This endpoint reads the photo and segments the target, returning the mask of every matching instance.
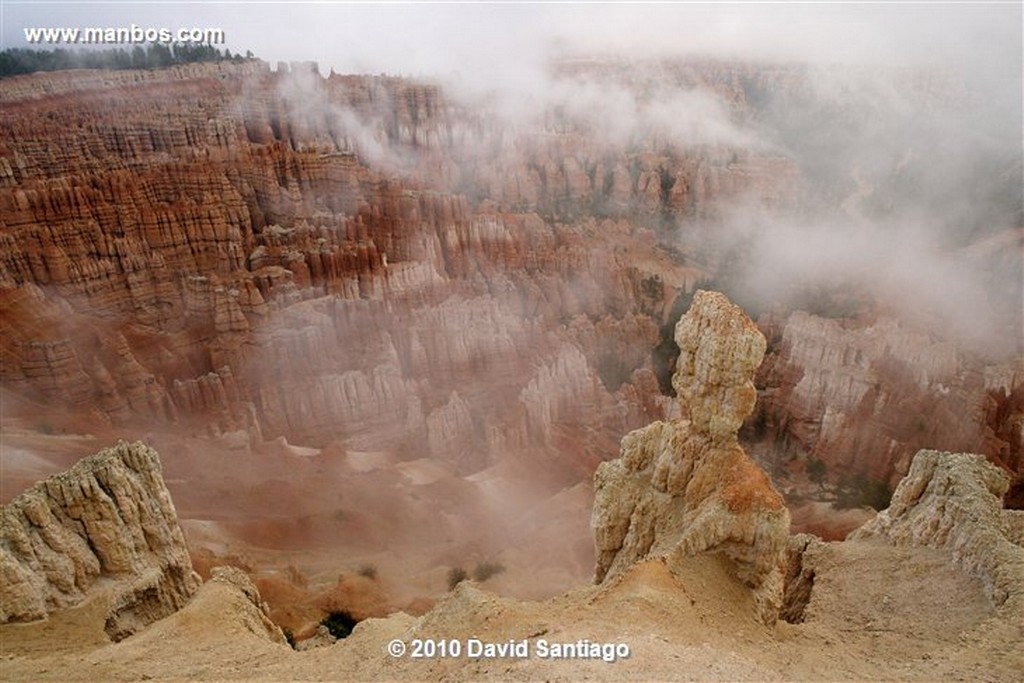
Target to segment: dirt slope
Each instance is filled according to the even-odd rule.
[[[302,653],[275,642],[254,622],[253,605],[234,586],[209,581],[186,609],[117,644],[104,643],[99,614],[87,605],[44,623],[2,626],[3,657],[0,673],[5,681],[253,680],[266,681],[407,680],[941,680],[1012,681],[1024,665],[1024,639],[1018,626],[996,616],[979,582],[953,568],[946,553],[928,548],[894,548],[878,540],[827,544],[823,550],[805,622],[767,627],[757,621],[749,592],[730,575],[725,562],[708,555],[673,565],[655,561],[639,564],[606,586],[580,588],[545,602],[515,602],[464,583],[422,618],[402,614],[362,622],[352,636],[334,645]],[[530,639],[529,659],[419,659],[390,657],[384,648],[396,637],[410,646],[413,639],[459,639],[465,648],[469,638],[496,643]],[[540,642],[625,642],[632,654],[618,661],[544,659],[537,652]]]

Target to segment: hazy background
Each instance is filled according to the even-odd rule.
[[[226,48],[243,55],[248,49],[267,62],[315,60],[321,71],[439,77],[463,94],[499,93],[508,108],[549,105],[553,86],[546,66],[553,57],[597,57],[611,55],[639,60],[657,57],[710,56],[723,59],[879,66],[931,65],[950,70],[983,95],[984,120],[1009,128],[1019,143],[1021,102],[1022,7],[1020,2],[985,3],[803,4],[759,3],[649,4],[557,4],[224,2],[219,4],[176,2],[52,2],[45,0],[6,0],[0,4],[0,36],[3,48],[26,47],[25,27],[219,27],[226,32]]]
[[[652,134],[678,145],[710,144],[763,149],[794,159],[820,196],[828,196],[829,209],[803,216],[767,216],[739,203],[719,237],[744,251],[739,283],[771,300],[795,286],[851,287],[890,302],[899,313],[979,347],[1000,346],[1000,355],[1015,347],[1021,336],[1021,278],[1013,260],[995,272],[991,258],[961,251],[991,233],[1020,228],[1022,3],[622,4],[238,3],[36,2],[1,5],[3,47],[24,47],[24,27],[220,27],[232,52],[252,51],[267,62],[317,60],[321,73],[382,73],[440,79],[451,97],[489,104],[493,113],[533,123],[554,106],[616,148]],[[707,56],[727,60],[812,64],[810,96],[765,103],[754,126],[731,121],[727,105],[702,92],[669,87],[641,100],[629,85],[557,77],[547,68],[552,59],[613,57],[638,62],[655,58]],[[908,88],[904,67],[923,67],[940,76],[935,99],[918,84]],[[296,85],[293,99],[299,110],[316,105],[315,88]]]
[[[663,4],[504,4],[235,2],[208,4],[125,2],[60,2],[7,0],[1,5],[3,47],[25,47],[23,28],[37,26],[215,26],[225,29],[228,49],[243,52],[249,48],[268,61],[317,59],[325,71],[418,74],[460,74],[468,79],[511,82],[527,77],[540,59],[554,52],[654,54],[714,54],[720,57],[858,63],[965,63],[992,68],[1021,63],[1021,4],[1017,2],[990,3],[814,4],[747,3]]]

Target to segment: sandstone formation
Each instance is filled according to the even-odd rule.
[[[91,597],[101,596],[108,601],[107,634],[116,641],[183,606],[198,587],[172,501],[161,475],[161,466],[157,453],[143,444],[122,443],[82,460],[65,473],[50,477],[3,506],[0,553],[3,581],[0,590],[0,621],[30,621],[76,605]]]
[[[663,415],[656,388],[649,380],[649,350],[677,292],[691,290],[707,273],[678,259],[659,244],[652,226],[667,202],[713,214],[712,204],[757,185],[773,196],[792,198],[797,179],[785,160],[697,147],[677,158],[667,140],[644,152],[608,154],[597,142],[542,119],[520,135],[447,97],[439,87],[397,78],[333,75],[324,79],[308,67],[279,70],[250,64],[199,65],[148,72],[42,74],[5,80],[0,128],[0,304],[10,328],[0,341],[0,381],[20,395],[120,427],[180,427],[211,436],[248,432],[252,445],[284,435],[293,444],[407,452],[422,445],[466,474],[481,469],[510,450],[549,449],[572,434],[592,429],[593,443],[571,458],[585,477],[622,433]],[[671,197],[659,195],[662,173],[680,178]],[[556,398],[541,393],[564,379]]]
[[[820,538],[810,534],[801,533],[790,536],[787,543],[783,598],[779,616],[781,620],[791,623],[800,623],[804,621],[804,613],[812,594],[816,571],[813,561],[807,559],[824,546]]]
[[[601,464],[595,475],[595,499],[592,522],[598,555],[596,577],[599,583],[620,573],[642,558],[720,552],[733,561],[738,576],[752,588],[761,618],[768,624],[776,621],[782,598],[782,572],[789,529],[789,513],[764,472],[742,450],[735,435],[757,398],[752,379],[765,351],[765,339],[743,312],[720,293],[698,291],[690,310],[677,323],[675,335],[681,352],[673,382],[679,397],[680,420],[656,422],[623,438],[621,458]]]
[[[861,475],[894,487],[908,472],[913,455],[923,447],[981,453],[1011,472],[1011,497],[1018,498],[1024,475],[1024,402],[1024,374],[1019,361],[989,363],[931,335],[885,315],[866,322],[825,318],[797,310],[781,321],[766,315],[760,324],[773,339],[772,348],[756,379],[762,394],[753,421],[780,453],[800,453],[825,464],[832,484]]]
[[[241,594],[247,602],[244,611],[239,611],[242,617],[241,621],[247,631],[258,636],[262,636],[273,642],[281,644],[285,642],[284,633],[269,619],[269,608],[250,578],[240,569],[229,566],[221,566],[212,568],[211,578],[197,593],[196,612],[202,612],[203,591],[210,592],[218,591],[224,593],[234,591]]]
[[[712,270],[690,249],[737,196],[773,211],[801,206],[807,190],[797,161],[770,150],[673,130],[648,109],[643,92],[711,98],[734,124],[758,120],[774,96],[813,103],[813,74],[796,65],[767,69],[744,64],[697,61],[682,64],[568,63],[554,67],[569,94],[598,86],[618,88],[650,129],[634,131],[635,145],[611,144],[586,111],[535,112],[517,130],[427,83],[380,76],[321,76],[310,64],[274,70],[261,63],[191,65],[153,71],[48,73],[4,80],[0,129],[0,307],[10,324],[0,343],[0,382],[22,395],[120,426],[166,424],[215,435],[248,431],[252,444],[279,436],[317,448],[337,440],[354,449],[400,449],[422,443],[466,473],[488,466],[508,448],[548,448],[568,433],[592,432],[595,445],[574,457],[586,476],[623,432],[664,416],[665,404],[649,379],[649,353],[677,295],[692,291]],[[756,414],[780,448],[827,461],[831,480],[862,473],[895,485],[918,447],[933,446],[984,453],[1022,473],[1021,372],[1008,384],[949,348],[884,320],[860,332],[794,313],[757,384],[768,388]],[[584,373],[566,383],[579,395],[540,399],[540,389],[565,370]],[[567,341],[583,353],[583,365],[566,350]],[[943,90],[914,81],[910,92]]]
[[[922,450],[915,456],[908,474],[896,489],[890,507],[851,535],[851,539],[881,537],[898,546],[928,546],[948,551],[961,569],[981,580],[992,602],[1003,611],[1019,620],[1024,613],[1024,548],[1021,530],[1024,526],[1024,512],[1002,509],[1001,499],[1008,486],[1008,478],[1003,471],[989,463],[980,455]]]
[[[0,554],[0,621],[47,620],[0,625],[10,680],[481,679],[1010,680],[1020,669],[1020,635],[988,626],[1022,611],[1017,591],[1024,519],[992,502],[1006,486],[979,462],[913,473],[925,493],[898,492],[892,507],[851,544],[789,536],[783,500],[738,444],[737,430],[787,458],[821,460],[832,483],[857,474],[896,484],[921,446],[980,452],[1017,476],[1005,499],[1024,501],[1024,371],[1019,363],[990,364],[873,309],[856,320],[786,310],[760,319],[770,353],[756,328],[719,294],[703,292],[674,331],[681,351],[671,397],[661,394],[650,352],[678,316],[672,306],[725,269],[717,238],[735,206],[786,216],[838,212],[862,221],[900,205],[891,195],[928,184],[913,172],[933,159],[916,146],[856,170],[831,159],[832,140],[861,141],[846,124],[878,123],[886,112],[849,104],[843,91],[875,80],[861,73],[817,91],[816,74],[798,64],[584,60],[555,64],[556,100],[509,123],[485,102],[468,104],[436,84],[385,76],[320,75],[316,65],[204,64],[143,71],[51,73],[3,79],[0,89],[0,398],[16,397],[16,446],[26,478],[56,462],[34,446],[66,438],[47,416],[68,413],[69,431],[141,432],[174,456],[168,481],[200,565],[232,562],[260,577],[260,594],[242,572],[218,567],[198,591],[157,465],[140,446],[121,446],[110,463],[42,484],[4,509]],[[394,658],[382,654],[389,641],[416,638],[626,643],[634,654],[611,664],[597,659]],[[493,556],[509,567],[488,589],[529,583],[530,603],[498,598],[465,581],[441,600],[393,616],[383,585],[426,595],[443,589],[445,569]],[[300,654],[268,618],[304,626],[342,608],[363,620],[348,639]],[[869,98],[940,106],[957,85],[908,73],[889,94],[869,89]],[[584,529],[591,491],[583,481],[622,444],[622,457],[598,467],[593,521],[599,584],[540,602],[592,569],[593,549]],[[76,630],[91,611],[57,612],[103,596],[99,633]],[[689,125],[681,114],[694,102],[713,114],[713,126]],[[586,93],[611,91],[626,110],[590,107]],[[1020,235],[995,245],[1012,273]],[[381,570],[381,582],[354,574],[363,553]],[[311,606],[307,592],[345,571]],[[293,561],[314,566],[308,576],[272,565]],[[776,127],[794,109],[802,112],[796,131]],[[947,551],[980,580],[949,567]],[[1002,609],[995,620],[980,582]],[[807,127],[823,111],[828,129]]]

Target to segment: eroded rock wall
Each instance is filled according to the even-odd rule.
[[[1018,361],[988,362],[948,342],[885,315],[868,322],[824,318],[797,310],[781,321],[763,320],[765,329],[777,338],[756,380],[763,393],[753,422],[774,441],[776,450],[822,461],[827,469],[827,480],[833,484],[861,475],[894,487],[908,473],[913,457],[922,447],[981,453],[1010,472],[1016,501],[1023,476],[1024,373]]]
[[[198,586],[171,497],[162,479],[160,459],[155,451],[141,443],[121,443],[82,460],[65,472],[46,479],[3,506],[0,533],[0,570],[4,579],[0,588],[0,621],[27,621],[42,618],[55,611],[70,608],[93,596],[106,596],[109,601],[108,634],[116,640],[182,607]]]
[[[642,156],[610,152],[572,125],[540,119],[518,132],[448,99],[438,86],[387,77],[321,76],[308,68],[278,70],[247,65],[203,65],[141,73],[38,74],[5,82],[0,144],[0,303],[11,330],[0,341],[0,380],[26,398],[61,406],[116,425],[176,423],[214,435],[245,430],[258,439],[286,436],[293,442],[320,446],[337,439],[360,449],[426,442],[465,469],[481,467],[504,445],[543,446],[577,428],[582,411],[568,409],[574,400],[594,411],[587,417],[605,442],[662,414],[655,387],[647,381],[649,348],[678,290],[690,290],[706,275],[658,246],[654,231],[627,217],[659,215],[658,168],[671,163],[690,169],[695,195],[671,200],[702,210],[753,184],[779,185],[778,196],[792,196],[797,177],[758,167],[757,153],[696,148],[677,156],[663,140]],[[545,369],[576,372],[561,399],[539,395]],[[454,391],[467,403],[467,411],[445,410]]]

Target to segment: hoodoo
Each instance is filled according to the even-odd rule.
[[[737,441],[737,431],[754,406],[757,394],[752,379],[765,353],[766,341],[753,322],[721,293],[698,291],[691,307],[674,328],[680,354],[673,382],[678,398],[680,419],[655,422],[623,438],[620,458],[601,464],[595,475],[595,500],[592,519],[597,551],[596,582],[602,582],[646,558],[720,551],[733,561],[738,576],[752,588],[762,621],[773,623],[778,615],[782,592],[781,569],[791,520],[782,498],[763,471],[745,453]]]

